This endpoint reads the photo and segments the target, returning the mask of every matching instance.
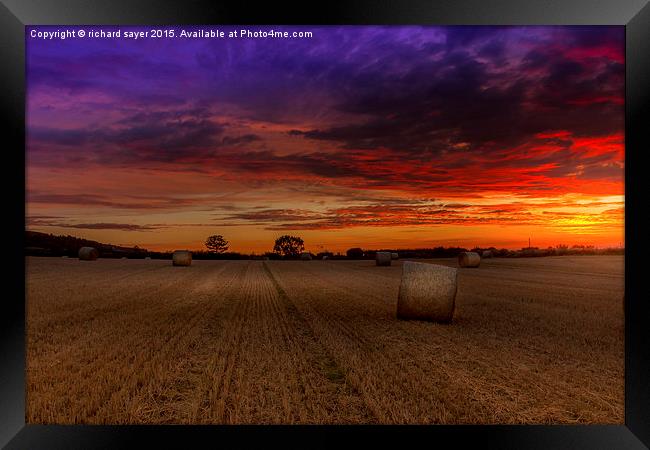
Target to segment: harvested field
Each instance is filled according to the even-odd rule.
[[[459,269],[455,316],[452,325],[396,319],[395,313],[403,260],[379,269],[374,261],[193,261],[191,266],[180,271],[165,260],[98,260],[91,264],[73,259],[27,257],[27,422],[68,424],[187,423],[425,423],[624,423],[623,256],[558,257],[484,260],[479,269]],[[427,261],[458,267],[455,259]]]

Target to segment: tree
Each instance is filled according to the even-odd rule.
[[[363,257],[364,253],[362,249],[360,248],[351,248],[347,250],[346,254],[348,258],[355,259],[359,259]]]
[[[283,235],[276,239],[273,251],[286,257],[297,257],[304,249],[304,241],[299,237],[287,235]]]
[[[221,254],[227,251],[229,247],[228,241],[224,239],[223,235],[212,235],[207,238],[205,245],[209,252]]]
[[[323,259],[323,257],[331,258],[335,255],[331,252],[327,251],[322,251],[324,252],[320,252],[315,256],[319,259]]]

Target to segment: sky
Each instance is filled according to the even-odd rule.
[[[624,27],[594,26],[511,27],[421,26],[263,27],[283,31],[312,31],[312,38],[227,38],[229,31],[252,27],[194,27],[226,31],[226,38],[113,39],[101,38],[37,39],[27,34],[26,226],[29,230],[72,235],[119,245],[135,245],[152,250],[201,249],[208,235],[223,234],[233,251],[261,253],[272,249],[275,238],[286,233],[304,238],[306,251],[344,251],[352,246],[371,249],[445,246],[519,248],[531,245],[541,247],[580,244],[601,247],[624,245]],[[148,30],[135,27],[103,27],[107,30]],[[64,27],[37,27],[51,32]]]

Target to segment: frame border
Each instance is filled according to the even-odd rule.
[[[650,108],[650,6],[647,0],[529,0],[524,6],[515,0],[404,1],[399,3],[386,0],[359,0],[299,6],[286,3],[267,2],[254,6],[230,1],[213,2],[199,0],[183,3],[172,0],[114,0],[108,3],[97,0],[0,0],[0,54],[5,62],[0,70],[3,93],[0,103],[0,113],[8,144],[5,148],[10,160],[8,187],[9,218],[4,224],[11,239],[12,261],[23,261],[23,267],[9,265],[10,294],[3,299],[0,323],[0,445],[10,448],[122,448],[142,444],[167,448],[185,447],[195,439],[206,442],[241,445],[260,439],[296,440],[309,439],[310,444],[327,445],[348,441],[352,432],[377,442],[404,444],[406,438],[423,439],[432,443],[507,449],[529,448],[534,449],[629,449],[650,448],[650,329],[644,319],[650,317],[650,309],[641,288],[644,252],[648,247],[648,221],[642,213],[645,190],[642,185],[643,151],[650,148],[650,135],[647,131]],[[25,423],[25,281],[23,241],[25,226],[25,25],[115,24],[185,25],[198,23],[231,24],[336,24],[529,25],[626,25],[625,176],[625,299],[625,425],[519,425],[357,426],[96,426],[30,425]],[[314,433],[320,435],[318,441],[313,440]]]

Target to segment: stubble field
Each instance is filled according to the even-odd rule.
[[[94,260],[27,257],[27,423],[146,424],[179,423],[188,424],[281,423],[342,424],[354,423],[415,424],[624,423],[624,260],[620,255],[483,260],[479,269],[460,269],[453,325],[397,320],[395,314],[402,262],[394,261],[391,267],[376,267],[373,261],[194,261],[190,267],[172,267],[170,260]],[[455,259],[425,261],[457,267]]]

